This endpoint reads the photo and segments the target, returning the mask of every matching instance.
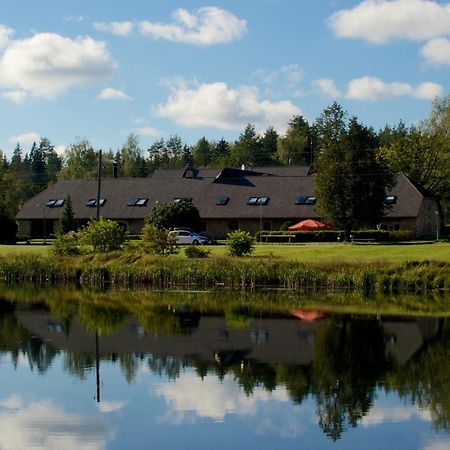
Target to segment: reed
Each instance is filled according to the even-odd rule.
[[[450,263],[433,261],[413,262],[386,265],[361,263],[344,264],[335,262],[306,265],[300,262],[268,258],[247,258],[219,257],[195,259],[185,259],[174,257],[161,257],[141,258],[124,254],[105,254],[63,258],[35,256],[0,258],[0,280],[7,283],[20,283],[53,284],[75,282],[85,286],[102,286],[106,284],[127,287],[149,286],[161,288],[183,287],[208,289],[218,287],[245,289],[256,289],[264,287],[284,288],[289,290],[310,289],[356,290],[368,293],[375,292],[396,293],[400,292],[423,293],[435,290],[450,291]]]

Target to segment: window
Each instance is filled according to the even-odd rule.
[[[219,197],[216,203],[216,205],[224,206],[225,204],[226,206],[229,201],[229,197],[225,196],[221,197]]]
[[[384,202],[385,204],[389,205],[396,204],[397,202],[397,196],[395,195],[389,195],[385,197]]]
[[[86,206],[91,207],[96,207],[97,205],[97,199],[93,198],[95,199],[90,199],[86,202]],[[101,207],[105,205],[106,199],[100,199],[99,202],[99,206]]]
[[[64,199],[49,199],[46,204],[47,207],[59,207],[63,206],[64,202]]]
[[[261,196],[263,197],[250,197],[247,202],[248,205],[267,205],[270,199],[270,198],[266,196]]]
[[[127,206],[146,206],[148,201],[148,198],[133,198],[128,201]]]
[[[298,196],[295,201],[295,204],[298,205],[314,205],[316,202],[316,197],[314,196]]]
[[[182,201],[186,201],[191,202],[192,200],[192,198],[184,198],[180,197],[176,197],[172,199],[173,203],[178,203]]]

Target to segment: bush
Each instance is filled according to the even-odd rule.
[[[172,229],[176,227],[187,227],[197,231],[200,229],[200,217],[198,208],[189,200],[182,199],[178,202],[171,202],[156,206],[152,210],[149,215],[145,220],[145,222],[153,225],[160,229]]]
[[[253,253],[254,239],[249,233],[245,231],[238,230],[228,234],[226,242],[230,255],[235,256],[241,256]]]
[[[54,254],[58,256],[69,256],[76,255],[80,254],[79,241],[79,235],[73,231],[71,231],[65,234],[61,233],[57,233],[53,242],[51,248]]]
[[[205,249],[198,246],[187,246],[184,251],[187,258],[205,258],[209,256],[210,254],[210,250]]]
[[[125,237],[125,230],[115,221],[102,218],[98,220],[90,220],[88,224],[80,233],[80,243],[87,245],[92,247],[93,251],[100,252],[108,252],[120,249],[124,243]]]
[[[389,241],[393,241],[397,242],[402,241],[409,241],[414,239],[414,232],[411,230],[398,230],[394,231],[389,231]]]
[[[175,243],[174,239],[169,234],[168,230],[158,228],[150,223],[146,223],[142,229],[141,233],[141,237],[144,245],[144,250],[152,254],[163,256],[174,254],[178,253],[178,248]]]

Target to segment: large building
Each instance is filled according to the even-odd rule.
[[[138,234],[145,218],[156,205],[190,198],[199,210],[202,223],[202,231],[213,238],[224,238],[229,231],[240,229],[255,233],[260,230],[278,230],[286,222],[295,222],[305,219],[320,219],[315,207],[314,176],[309,174],[307,166],[254,168],[250,170],[232,168],[216,169],[197,169],[189,167],[179,170],[159,170],[150,178],[137,178],[129,179],[107,178],[101,180],[100,203],[100,216],[116,220],[124,226],[129,234]],[[70,195],[76,219],[82,222],[96,217],[98,184],[96,179],[60,180],[25,203],[16,216],[20,233],[32,236],[48,236],[56,232],[64,207],[65,199]],[[398,175],[396,185],[385,199],[391,207],[381,224],[372,224],[390,230],[411,230],[416,237],[436,234],[438,203],[435,198],[428,196],[414,185],[403,175]]]

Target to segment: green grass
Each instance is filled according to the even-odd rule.
[[[380,244],[362,245],[336,244],[256,244],[253,256],[265,258],[270,258],[294,260],[306,263],[359,263],[382,262],[392,262],[399,263],[409,261],[421,261],[428,260],[450,262],[450,243],[435,243],[431,242],[422,245],[414,244],[384,245]],[[40,255],[44,256],[50,253],[50,246],[20,245],[0,245],[0,256],[27,254]],[[211,251],[211,257],[227,255],[228,249],[223,244],[216,246],[204,246]],[[184,257],[184,251],[180,251],[180,257]]]

